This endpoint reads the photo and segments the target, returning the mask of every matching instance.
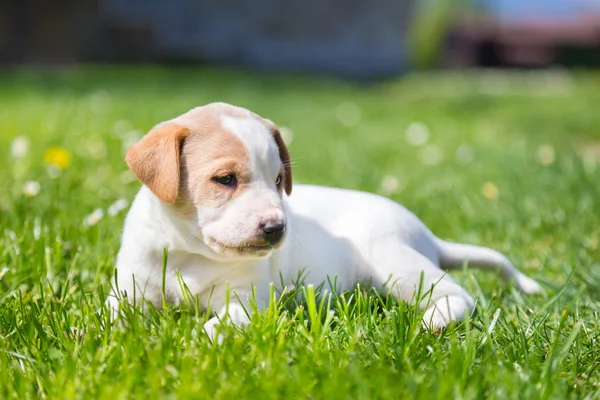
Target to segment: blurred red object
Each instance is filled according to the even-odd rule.
[[[562,19],[534,18],[511,22],[483,14],[471,14],[461,16],[450,31],[448,44],[444,57],[445,64],[453,67],[477,66],[500,67],[504,66],[525,67],[542,67],[557,64],[569,64],[573,62],[600,66],[600,13]]]

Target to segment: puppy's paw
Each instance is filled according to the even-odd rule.
[[[454,321],[461,320],[466,312],[470,314],[475,306],[472,298],[458,295],[450,295],[437,300],[425,311],[422,322],[423,327],[432,331],[438,331]]]
[[[543,293],[543,288],[534,280],[519,272],[514,279],[515,286],[524,293],[528,294],[532,294]]]
[[[221,322],[218,318],[214,317],[206,322],[203,327],[206,333],[213,344],[221,345],[224,339],[223,335],[218,332],[218,328]]]
[[[241,328],[249,323],[250,319],[243,306],[239,304],[231,304],[228,306],[224,306],[216,316],[208,320],[204,325],[204,329],[211,340],[213,344],[223,344],[224,336],[218,332],[218,328],[223,324],[227,324],[237,328]]]
[[[110,322],[113,323],[118,320],[119,315],[120,307],[119,299],[115,295],[111,293],[105,302],[108,309],[109,314]]]

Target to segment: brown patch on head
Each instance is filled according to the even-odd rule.
[[[173,205],[181,212],[187,214],[193,213],[194,206],[219,207],[232,198],[241,194],[251,179],[250,157],[247,148],[237,137],[222,126],[221,119],[223,115],[238,118],[256,117],[268,127],[276,143],[283,166],[283,186],[287,194],[291,194],[292,184],[292,176],[289,152],[277,128],[272,122],[244,109],[223,103],[214,103],[196,108],[170,121],[159,124],[127,152],[126,161],[132,171],[162,202]],[[222,177],[231,174],[235,176],[235,185],[224,185],[216,182],[214,178]]]
[[[187,128],[171,122],[165,122],[156,126],[143,138],[135,145],[129,149],[126,155],[126,163],[139,180],[143,183],[162,201],[169,204],[174,203],[178,196],[180,177],[180,165],[179,161],[181,146],[189,132]]]
[[[223,128],[220,121],[222,115],[237,117],[248,117],[249,113],[243,109],[223,103],[214,103],[196,108],[170,121],[164,122],[156,126],[136,144],[129,149],[126,156],[126,163],[139,180],[149,188],[162,202],[173,205],[185,213],[193,209],[191,202],[215,206],[220,205],[235,195],[239,194],[244,185],[251,177],[248,152],[242,142],[233,134]],[[227,187],[214,182],[212,178],[229,174],[235,174],[237,181],[236,187]]]
[[[197,206],[214,207],[221,206],[231,199],[240,195],[252,178],[249,154],[243,143],[233,134],[224,129],[217,121],[212,121],[214,129],[195,133],[189,137],[183,149],[181,169],[182,175],[181,187],[184,203],[190,204],[189,199]],[[223,177],[231,174],[236,178],[233,184],[229,186],[218,183],[215,178]]]

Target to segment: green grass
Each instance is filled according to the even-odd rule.
[[[91,68],[47,71],[1,71],[0,83],[0,269],[6,267],[0,279],[0,399],[71,398],[261,398],[361,398],[443,398],[563,399],[600,397],[600,248],[600,171],[595,164],[600,161],[600,74],[451,74],[417,75],[369,86],[303,76],[272,76],[237,71]],[[128,174],[123,159],[125,144],[158,122],[205,103],[219,100],[245,106],[294,131],[291,149],[297,181],[385,193],[380,182],[396,177],[399,188],[388,195],[411,209],[442,238],[491,246],[506,253],[518,267],[543,284],[546,296],[524,297],[489,274],[474,272],[452,274],[478,301],[476,316],[439,334],[421,332],[415,308],[356,291],[331,300],[330,311],[309,299],[299,305],[278,303],[253,316],[252,323],[244,332],[226,331],[223,347],[211,346],[201,328],[208,315],[173,309],[144,316],[132,310],[122,325],[110,326],[103,303],[108,291],[125,211],[111,217],[106,209],[118,199],[132,199],[140,185]],[[71,163],[59,174],[44,163],[44,152],[55,145],[67,149]],[[425,123],[431,135],[422,147],[407,143],[405,130],[413,122]],[[29,137],[29,153],[15,160],[10,151],[15,136]],[[26,180],[40,183],[40,193],[30,198],[22,192]],[[104,209],[104,217],[92,225],[83,222],[95,209]]]

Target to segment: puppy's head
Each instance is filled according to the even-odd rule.
[[[221,103],[215,103],[193,109],[178,117],[158,125],[127,152],[126,161],[133,173],[164,203],[170,206],[211,252],[231,258],[268,256],[272,250],[281,246],[285,235],[286,219],[282,201],[283,191],[290,195],[292,188],[292,178],[289,154],[276,126],[271,122],[245,109]]]

